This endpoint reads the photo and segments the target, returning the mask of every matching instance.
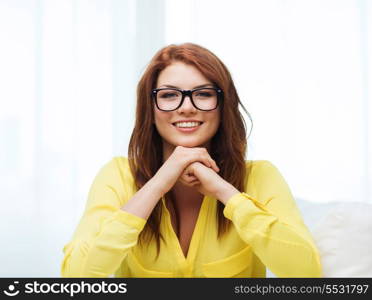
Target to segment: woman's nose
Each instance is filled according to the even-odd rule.
[[[196,109],[192,103],[191,99],[189,95],[186,95],[183,102],[181,106],[179,107],[178,112],[196,112]]]

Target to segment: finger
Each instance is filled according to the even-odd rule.
[[[188,186],[192,186],[192,182],[194,182],[197,180],[189,180],[189,179],[184,177],[180,177],[179,182],[180,182],[185,185]]]
[[[194,184],[193,183],[183,182],[181,181],[182,184],[189,187],[194,187]]]
[[[215,161],[215,160],[212,159],[212,167],[214,171],[219,172],[220,170]]]
[[[185,173],[181,176],[181,178],[182,180],[189,183],[195,180],[197,180],[197,177],[193,175]]]
[[[210,156],[206,148],[194,148],[193,150],[196,155],[197,161],[198,161],[206,166],[206,167],[214,169],[217,173],[218,167],[216,169],[216,165],[214,161]]]
[[[192,184],[196,182],[200,182],[198,178],[198,177],[195,176],[194,173],[186,173],[192,170],[187,169],[184,173],[180,178],[181,179],[187,183],[190,184]]]
[[[209,156],[208,155],[208,160],[210,165],[209,167],[213,169],[215,172],[219,172],[219,169],[215,161]]]
[[[205,159],[209,160],[208,161],[208,164],[205,165],[209,167],[210,168],[212,168],[215,172],[219,172],[219,169],[215,161],[215,160],[212,159],[208,152],[204,147],[202,151],[205,157]]]
[[[192,177],[190,178],[191,177],[187,178],[186,177],[185,182],[190,183],[194,182],[194,181],[198,180],[196,177]]]
[[[213,164],[212,164],[210,155],[209,154],[205,148],[197,148],[194,150],[198,151],[194,153],[196,153],[198,157],[198,161],[202,163],[206,166],[210,168],[211,168]]]
[[[219,172],[219,168],[216,163],[215,160],[213,160],[206,148],[201,148],[201,150],[209,159],[210,166],[209,167],[213,169],[217,172]]]
[[[187,187],[194,188],[194,185],[189,183],[182,183],[183,185]]]
[[[198,180],[191,182],[190,185],[194,187],[201,184],[199,180]]]
[[[212,163],[211,159],[207,156],[205,156],[202,162],[204,163],[204,165],[210,168],[211,168],[213,164]]]
[[[194,170],[192,164],[188,166],[184,171],[182,175],[183,176],[188,177],[186,178],[195,177]]]

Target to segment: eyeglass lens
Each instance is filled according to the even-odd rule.
[[[218,100],[217,92],[213,89],[208,89],[204,89],[196,90],[192,92],[192,99],[196,107],[197,108],[203,110],[212,110],[216,108]],[[182,92],[180,91],[169,89],[165,89],[163,90],[159,90],[157,94],[157,104],[161,110],[175,110],[180,104],[182,100]]]

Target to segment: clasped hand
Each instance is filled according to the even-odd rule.
[[[230,197],[235,194],[240,192],[237,189],[225,180],[218,174],[219,170],[218,166],[213,166],[209,167],[202,163],[198,161],[196,161],[187,166],[187,167],[183,172],[179,179],[180,182],[187,186],[193,187],[197,189],[199,193],[204,195],[213,197],[219,200],[225,204]]]

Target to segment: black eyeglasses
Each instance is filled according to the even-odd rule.
[[[210,111],[216,109],[222,99],[223,94],[221,89],[212,87],[207,87],[205,88],[199,88],[191,90],[183,90],[175,88],[161,88],[152,90],[152,96],[158,109],[164,111],[173,111],[181,107],[183,103],[186,96],[190,96],[189,97],[193,106],[199,110],[206,111]]]

